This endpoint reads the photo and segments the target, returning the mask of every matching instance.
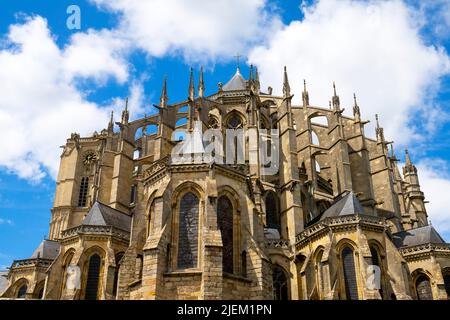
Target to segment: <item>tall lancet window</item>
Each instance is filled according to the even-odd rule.
[[[277,229],[281,237],[281,221],[279,212],[277,199],[274,193],[272,192],[268,192],[265,198],[266,216],[266,221],[267,227],[273,229]]]
[[[355,263],[354,256],[354,252],[352,248],[347,245],[342,251],[342,256],[343,270],[345,290],[346,300],[358,300],[358,291],[356,273]]]
[[[288,281],[285,273],[280,267],[276,266],[273,269],[273,299],[276,300],[288,300]]]
[[[100,275],[101,259],[98,254],[95,254],[90,257],[88,266],[88,270],[86,286],[85,295],[85,300],[97,300],[98,298],[99,281]]]
[[[222,196],[218,199],[217,212],[217,220],[218,226],[221,232],[223,247],[222,254],[223,268],[223,272],[233,273],[233,256],[234,252],[233,247],[233,207],[231,202],[227,196]]]
[[[187,192],[181,199],[179,207],[179,226],[178,243],[177,266],[178,269],[197,268],[198,250],[198,235],[199,213],[199,199],[193,192]]]
[[[82,177],[81,180],[79,192],[78,205],[78,207],[85,207],[87,202],[87,198],[89,182],[89,177]]]

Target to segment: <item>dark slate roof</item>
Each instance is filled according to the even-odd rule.
[[[362,206],[357,198],[353,192],[350,192],[344,196],[333,203],[331,207],[326,210],[321,216],[320,220],[330,217],[342,216],[346,215],[359,214],[364,214],[364,210]]]
[[[393,241],[397,247],[404,247],[413,246],[431,243],[434,244],[445,243],[444,239],[438,233],[433,226],[429,225],[422,227],[413,229],[405,231],[403,231],[393,234]]]
[[[31,257],[31,259],[41,258],[42,259],[55,259],[59,253],[60,249],[60,243],[56,241],[48,240],[43,240],[38,247],[33,253]]]
[[[222,90],[225,91],[244,90],[246,89],[246,81],[242,76],[240,73],[239,68],[238,68],[234,76],[223,86]]]
[[[81,224],[86,225],[112,226],[125,231],[131,231],[131,217],[125,213],[104,204],[98,203],[100,202],[95,202]]]

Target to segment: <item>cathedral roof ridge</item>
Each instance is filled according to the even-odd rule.
[[[241,75],[239,67],[238,67],[235,74],[234,75],[223,87],[223,91],[231,91],[242,90],[246,90],[246,82],[245,78]]]

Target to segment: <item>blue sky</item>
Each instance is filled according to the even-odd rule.
[[[281,92],[282,66],[287,65],[294,93],[298,99],[303,78],[307,79],[312,104],[327,107],[331,94],[331,83],[335,80],[343,103],[349,113],[353,92],[357,93],[363,117],[372,121],[366,128],[368,136],[373,136],[374,113],[379,113],[388,139],[395,141],[397,156],[404,160],[403,149],[407,144],[418,167],[422,184],[427,197],[430,219],[445,238],[450,241],[450,196],[450,150],[450,57],[450,4],[443,0],[425,4],[419,1],[377,1],[325,0],[319,1],[281,0],[215,1],[197,0],[185,1],[175,0],[129,1],[127,7],[124,0],[49,1],[15,0],[0,3],[0,89],[0,124],[6,134],[0,141],[3,151],[0,157],[0,269],[10,265],[13,259],[27,258],[47,234],[53,197],[60,148],[72,131],[87,134],[105,128],[110,110],[120,113],[125,97],[129,95],[132,117],[153,112],[151,105],[158,102],[163,78],[167,74],[170,103],[186,98],[190,65],[194,67],[196,82],[201,64],[205,66],[206,92],[216,91],[218,82],[226,82],[235,72],[236,62],[233,56],[237,53],[242,55],[241,72],[248,75],[248,63],[252,62],[259,68],[263,87],[272,86],[275,92]],[[66,8],[73,3],[81,8],[81,30],[68,30]]]

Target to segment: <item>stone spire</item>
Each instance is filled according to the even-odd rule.
[[[306,80],[304,80],[304,86],[302,94],[302,98],[303,104],[304,107],[309,106],[309,94],[307,90],[306,84]]]
[[[111,111],[110,120],[108,126],[108,132],[113,132],[114,130],[114,111]]]
[[[384,133],[384,129],[380,126],[379,122],[379,118],[378,114],[375,115],[376,121],[376,131],[377,141],[380,142],[385,142]]]
[[[260,84],[259,75],[258,68],[255,68],[255,84],[257,91],[258,94],[260,90]]]
[[[393,144],[392,142],[390,145],[391,153],[391,157],[390,157],[392,161],[397,161],[397,159],[395,155]]]
[[[190,101],[194,101],[195,97],[194,79],[193,73],[193,69],[191,66],[190,71],[190,79],[189,90],[189,94],[188,98]]]
[[[338,95],[337,94],[335,82],[333,82],[333,88],[334,94],[332,98],[332,104],[335,111],[339,111],[340,109],[340,99]]]
[[[291,96],[290,91],[290,86],[289,84],[287,70],[286,66],[284,66],[284,71],[283,88],[283,97],[286,98],[290,97]]]
[[[403,171],[405,174],[408,173],[417,173],[417,169],[413,163],[412,163],[407,146],[405,149],[405,165],[403,169]]]
[[[354,102],[353,111],[354,117],[357,122],[359,122],[361,121],[361,117],[360,108],[357,102],[356,94],[354,92],[353,96],[354,98]]]
[[[200,76],[198,88],[198,94],[200,98],[203,98],[204,96],[204,87],[203,70],[203,66],[201,66],[200,72]]]
[[[163,86],[161,95],[160,100],[160,108],[166,108],[167,106],[168,97],[167,92],[167,77],[165,74],[164,79]]]
[[[250,65],[249,78],[249,82],[252,82],[254,78],[253,65],[253,64]]]
[[[128,98],[127,96],[125,103],[125,108],[123,112],[122,113],[122,124],[128,124],[129,119],[128,104]]]

